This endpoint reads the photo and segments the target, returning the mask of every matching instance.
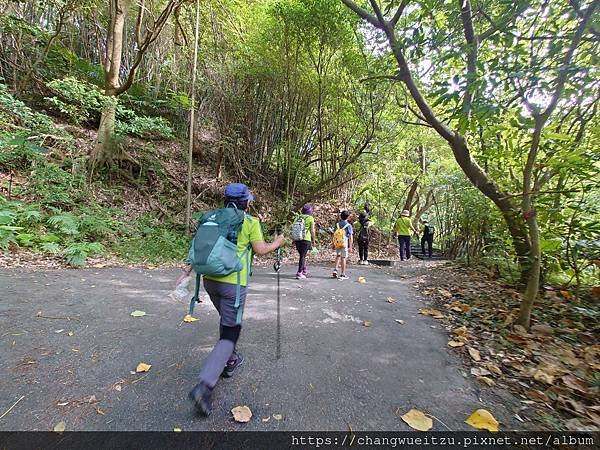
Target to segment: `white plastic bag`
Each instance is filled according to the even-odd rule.
[[[188,288],[191,278],[190,274],[183,278],[176,286],[175,290],[171,292],[170,296],[175,300],[182,301],[189,299],[190,293]]]

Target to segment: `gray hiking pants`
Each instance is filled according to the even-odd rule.
[[[241,328],[242,315],[247,293],[247,288],[242,286],[240,289],[240,297],[239,302],[236,306],[236,285],[209,280],[204,279],[204,286],[213,304],[219,313],[220,317],[220,338],[211,351],[205,360],[199,375],[199,380],[212,388],[216,385],[220,376],[229,360],[237,357],[235,351],[235,347]]]

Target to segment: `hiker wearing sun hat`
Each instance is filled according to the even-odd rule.
[[[259,220],[246,213],[249,204],[254,198],[247,186],[241,183],[231,183],[224,190],[224,208],[207,212],[200,219],[197,233],[190,249],[189,261],[196,272],[204,274],[204,286],[220,317],[220,333],[218,341],[205,360],[199,375],[198,383],[188,396],[199,413],[207,417],[212,411],[212,392],[220,376],[230,377],[245,359],[236,350],[236,344],[240,335],[242,318],[253,257],[254,254],[262,255],[272,252],[283,244],[283,235],[277,236],[273,243],[265,243]],[[223,269],[224,263],[216,264],[217,268],[210,269],[212,262],[219,259],[226,263],[232,263],[233,270]]]
[[[396,235],[398,240],[399,246],[399,250],[400,258],[403,262],[404,259],[410,259],[411,255],[410,248],[410,234],[411,230],[416,233],[416,231],[413,226],[410,217],[410,212],[406,209],[402,211],[401,216],[396,222],[394,226],[393,231]]]

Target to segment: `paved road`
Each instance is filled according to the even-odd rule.
[[[425,303],[412,288],[416,280],[376,267],[353,267],[348,281],[330,280],[328,268],[315,268],[310,278],[301,282],[292,278],[293,267],[282,268],[282,358],[276,361],[276,277],[267,269],[256,268],[245,314],[240,349],[248,359],[235,378],[221,381],[215,390],[213,415],[208,420],[195,417],[186,398],[204,357],[212,347],[218,331],[217,315],[209,302],[199,306],[195,315],[201,319],[193,324],[180,323],[188,307],[168,297],[177,270],[107,269],[36,271],[1,270],[0,282],[0,415],[21,397],[25,396],[0,422],[0,430],[48,430],[63,420],[68,430],[193,430],[349,430],[410,430],[398,416],[414,407],[436,416],[433,430],[470,429],[463,421],[477,408],[488,408],[503,424],[503,429],[520,428],[513,418],[516,401],[506,393],[492,391],[471,379],[446,344],[449,338],[434,319],[416,314]],[[242,425],[232,421],[230,410],[237,405],[249,405],[254,415],[250,423]],[[140,361],[153,365],[148,374],[131,374]],[[147,312],[146,317],[132,318],[130,313],[137,309]],[[364,285],[355,281],[360,274],[366,278]],[[386,303],[387,296],[397,300],[396,304]]]

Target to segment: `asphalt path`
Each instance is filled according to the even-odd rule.
[[[284,265],[281,274],[281,358],[276,360],[276,274],[269,268],[256,268],[247,302],[239,348],[247,360],[232,379],[222,379],[214,390],[214,413],[208,418],[196,417],[187,398],[204,359],[218,336],[218,315],[208,300],[196,307],[194,323],[181,323],[188,305],[169,296],[178,273],[175,269],[146,270],[122,268],[42,271],[0,270],[0,415],[18,402],[0,421],[0,430],[50,430],[62,420],[68,430],[236,430],[411,430],[399,417],[414,407],[435,417],[433,430],[471,430],[464,421],[475,409],[488,408],[501,423],[502,429],[519,429],[521,424],[513,418],[519,402],[505,392],[483,386],[475,380],[448,346],[448,334],[435,319],[417,313],[427,302],[414,290],[415,280],[408,270],[404,276],[391,269],[355,266],[349,270],[350,280],[333,280],[327,267],[315,267],[307,280],[293,279],[294,268]],[[231,408],[246,404],[254,415],[248,424],[233,422]],[[152,365],[147,373],[134,373],[140,361]],[[131,317],[133,310],[145,311],[144,317]]]

